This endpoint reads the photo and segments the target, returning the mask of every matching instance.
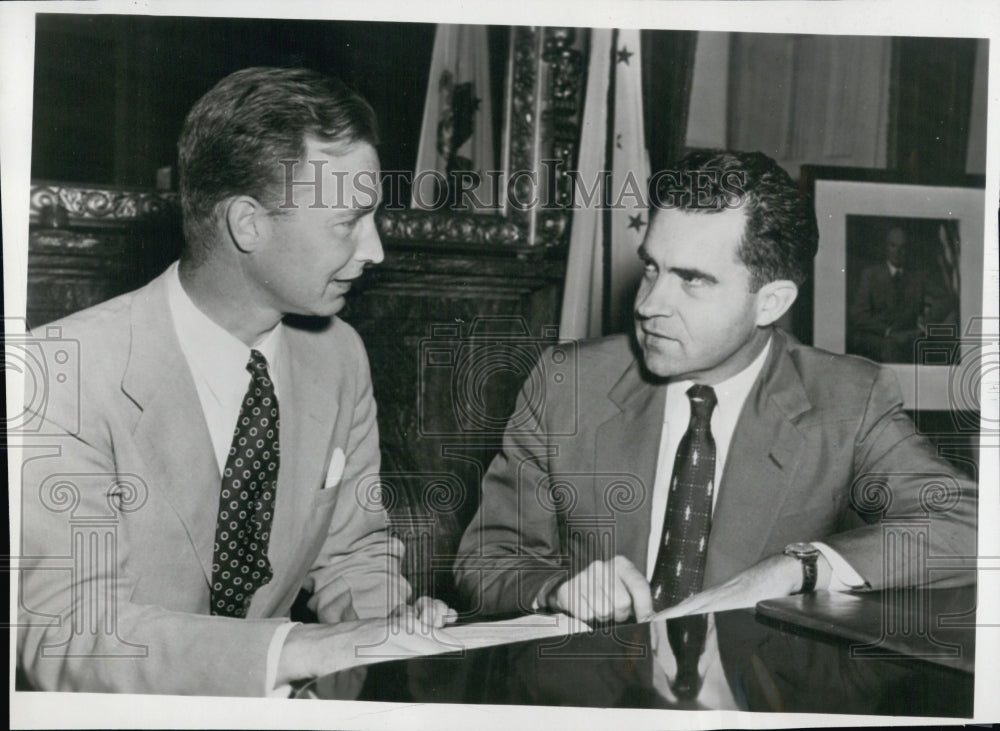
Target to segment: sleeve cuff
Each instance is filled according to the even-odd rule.
[[[811,545],[819,551],[830,564],[832,573],[828,590],[841,592],[866,588],[866,581],[838,552],[822,542],[812,541]]]
[[[286,638],[291,629],[300,623],[289,622],[279,626],[272,636],[267,655],[265,683],[265,697],[272,698],[289,698],[293,687],[289,684],[285,684],[277,687],[275,685],[281,652]]]

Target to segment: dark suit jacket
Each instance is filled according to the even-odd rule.
[[[22,472],[19,664],[37,689],[219,695],[263,695],[266,655],[275,627],[284,622],[301,587],[314,591],[311,604],[321,621],[338,622],[349,605],[362,617],[382,616],[410,591],[398,574],[401,544],[387,536],[385,515],[375,493],[367,494],[379,472],[378,436],[367,360],[359,336],[336,317],[315,332],[287,327],[282,337],[281,453],[275,513],[268,551],[274,574],[272,580],[254,594],[246,619],[209,617],[209,589],[221,477],[195,386],[175,333],[162,276],[145,287],[46,327],[79,354],[79,377],[63,388],[52,383],[34,436],[29,437]],[[329,473],[333,459],[345,466],[339,475]]]
[[[794,541],[823,540],[847,559],[872,587],[928,580],[913,562],[883,566],[883,517],[901,519],[892,530],[928,534],[931,555],[975,556],[975,486],[937,456],[904,413],[896,377],[871,362],[804,346],[776,329],[768,358],[747,398],[735,429],[720,484],[707,553],[705,588],[724,581]],[[484,477],[481,507],[463,537],[455,567],[459,589],[470,603],[486,612],[529,611],[539,590],[548,582],[573,575],[594,560],[623,554],[645,573],[651,499],[665,403],[665,386],[648,378],[623,335],[580,344],[573,360],[557,369],[564,377],[558,383],[546,352],[514,408],[521,417],[505,433],[503,448]],[[950,580],[972,580],[969,571]],[[950,578],[934,571],[929,580]]]
[[[881,263],[864,269],[857,290],[848,305],[848,348],[851,352],[883,362],[914,362],[915,357],[913,341],[924,333],[921,324],[938,324],[947,322],[955,303],[942,286],[924,271],[909,267],[902,271],[900,284],[895,283],[887,264]],[[885,337],[890,328],[895,335],[894,339]]]

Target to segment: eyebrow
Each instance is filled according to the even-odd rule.
[[[701,279],[711,283],[718,283],[719,280],[714,276],[708,273],[698,269],[682,267],[671,267],[668,271],[679,276],[683,279]]]
[[[362,217],[375,210],[383,203],[383,198],[380,190],[377,199],[372,203],[365,205],[353,205],[347,208],[340,208],[340,213],[339,220],[353,220]],[[358,201],[352,201],[354,204]]]
[[[718,278],[707,272],[695,268],[681,267],[670,267],[668,271],[684,279],[692,279],[696,278],[704,280],[711,283],[718,283]],[[641,260],[655,263],[644,244],[638,248],[638,255]]]

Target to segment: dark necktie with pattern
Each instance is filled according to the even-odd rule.
[[[656,612],[674,605],[701,590],[704,576],[706,552],[711,523],[715,474],[715,443],[710,430],[711,415],[716,403],[715,391],[709,386],[694,385],[687,392],[691,405],[691,415],[689,425],[678,446],[673,469],[662,536],[651,584],[654,607]],[[677,660],[677,673],[672,689],[679,699],[688,700],[695,698],[700,690],[701,680],[698,670],[698,661],[704,649],[707,630],[707,615],[697,615],[668,620],[667,625],[668,638]]]
[[[906,322],[905,315],[908,305],[905,294],[904,278],[904,272],[900,267],[891,276],[891,324],[893,328],[908,327],[912,327],[914,323]]]
[[[270,580],[272,572],[267,553],[275,502],[279,461],[279,410],[273,384],[268,374],[266,358],[259,352],[252,349],[247,369],[251,374],[251,381],[242,405],[222,479],[214,551],[211,593],[211,614],[244,618],[254,592]]]

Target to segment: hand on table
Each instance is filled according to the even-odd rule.
[[[302,679],[318,677],[359,665],[388,659],[435,654],[454,650],[456,645],[445,636],[439,636],[437,630],[457,620],[457,613],[443,602],[425,596],[417,599],[413,605],[400,605],[387,617],[359,621],[350,609],[344,612],[345,620],[334,624],[304,624],[293,627],[286,638],[280,656],[276,680],[277,687]]]
[[[652,602],[650,588],[645,578],[625,556],[617,556],[611,560],[593,562],[579,573],[550,591],[543,604],[546,608],[568,614],[585,621],[624,621],[633,615],[638,618],[652,613]]]

